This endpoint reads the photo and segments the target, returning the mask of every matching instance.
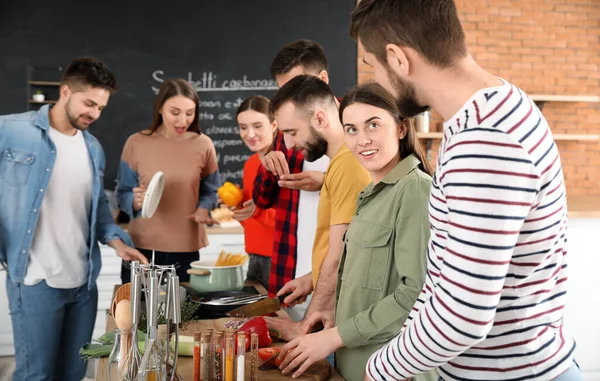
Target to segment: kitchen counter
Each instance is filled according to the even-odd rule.
[[[180,333],[181,335],[192,336],[194,331],[205,331],[207,328],[222,327],[223,322],[230,319],[217,319],[215,320],[200,320],[189,323],[184,330]],[[192,357],[187,357],[179,356],[177,364],[177,370],[183,380],[192,380],[193,366]],[[107,358],[102,358],[98,360],[96,376],[97,381],[106,381]],[[253,281],[247,281],[245,286],[255,287],[259,293],[267,293],[266,289],[259,284]],[[107,323],[106,332],[110,332],[116,328],[114,320],[111,316],[107,314]],[[345,381],[333,367],[331,368],[331,376],[328,380],[339,381]],[[282,347],[285,343],[280,341],[274,341],[272,346],[277,347]],[[282,317],[288,317],[284,311],[279,311],[278,315]],[[249,362],[249,357],[247,353],[246,358],[247,363],[246,367],[248,370]],[[292,378],[281,375],[281,380]],[[121,285],[117,285],[115,290]],[[246,379],[250,379],[247,375]],[[259,378],[260,380],[260,371]]]
[[[244,231],[242,226],[240,224],[239,226],[229,227],[224,227],[216,226],[208,227],[206,228],[207,234],[211,235],[214,234],[243,234]],[[126,231],[127,231],[128,224],[124,223],[118,225]]]
[[[206,228],[207,233],[208,235],[217,234],[243,234],[244,230],[242,226],[230,227],[225,227],[213,226],[215,227],[210,227]]]
[[[568,215],[569,218],[600,218],[600,195],[575,195],[571,196],[567,195]]]

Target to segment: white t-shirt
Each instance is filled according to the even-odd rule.
[[[39,189],[44,195],[32,243],[27,271],[24,282],[27,285],[35,285],[44,279],[49,287],[64,289],[80,287],[87,283],[88,263],[89,216],[91,212],[93,181],[92,163],[81,130],[73,136],[64,135],[50,126],[49,135],[56,147],[56,160],[53,168],[48,167],[47,171],[52,171],[47,189]]]
[[[297,238],[297,256],[295,278],[298,278],[312,271],[312,252],[317,223],[317,213],[319,197],[320,192],[310,192],[301,190],[299,197],[298,215]],[[329,164],[330,160],[327,156],[324,156],[313,162],[304,161],[302,171],[316,171],[325,172]]]

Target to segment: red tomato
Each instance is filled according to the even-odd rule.
[[[278,369],[279,367],[283,361],[284,360],[279,360],[279,356],[278,359],[277,357],[275,361],[275,365]]]
[[[277,357],[275,361],[275,366],[279,368],[279,367],[283,361],[283,360],[278,359],[281,357]],[[284,355],[284,359],[285,361],[285,357]],[[288,352],[289,354],[289,351]]]
[[[266,348],[259,348],[258,351],[258,355],[262,361],[266,361],[267,360],[272,356],[280,352],[280,348],[270,347]]]

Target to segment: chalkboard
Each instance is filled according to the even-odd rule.
[[[82,55],[93,55],[105,61],[116,74],[122,89],[111,98],[103,116],[89,129],[103,144],[107,157],[104,188],[113,189],[122,148],[128,136],[150,125],[155,92],[162,80],[172,77],[186,78],[195,86],[201,100],[201,128],[214,141],[219,158],[219,166],[223,179],[240,183],[243,164],[250,153],[239,138],[235,116],[236,107],[246,97],[258,94],[271,97],[277,88],[269,73],[270,61],[283,45],[298,38],[312,39],[323,45],[329,60],[330,84],[339,97],[357,82],[357,46],[348,33],[350,15],[356,0],[319,1],[315,0],[268,0],[258,1],[236,0],[145,2],[106,1],[90,6],[74,0],[51,1],[17,0],[2,0],[0,4],[0,53],[3,62],[0,66],[0,114],[23,112],[28,108],[26,66],[65,66],[71,58]]]

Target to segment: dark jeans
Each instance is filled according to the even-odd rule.
[[[155,265],[171,265],[178,263],[178,267],[176,270],[180,282],[189,282],[190,276],[187,272],[192,262],[199,260],[199,251],[189,252],[165,252],[155,251]],[[122,264],[121,271],[121,279],[123,284],[130,282],[131,271]],[[152,250],[149,250],[137,248],[150,262],[152,258]]]
[[[13,330],[16,365],[13,381],[37,381],[46,380],[79,381],[85,376],[87,362],[79,357],[80,348],[91,341],[97,311],[98,293],[96,285],[90,291],[87,284],[81,287],[72,289],[57,289],[49,287],[44,280],[32,286],[12,282],[7,276],[6,285]]]
[[[247,280],[253,280],[259,282],[264,288],[268,289],[271,265],[271,258],[269,257],[253,254],[249,254],[249,259],[247,276]]]

